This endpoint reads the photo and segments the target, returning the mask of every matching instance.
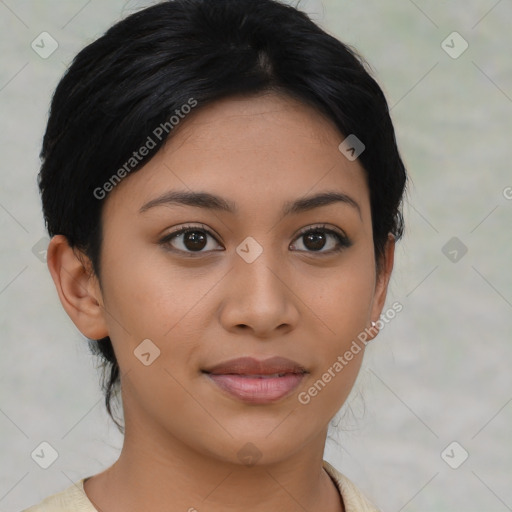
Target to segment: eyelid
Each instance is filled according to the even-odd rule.
[[[349,240],[348,236],[344,232],[344,231],[338,228],[332,227],[329,224],[321,223],[320,224],[308,226],[300,230],[295,237],[294,240],[300,236],[311,231],[320,230],[324,230],[328,233],[334,233],[345,239]]]
[[[170,237],[170,236],[179,234],[190,230],[191,231],[195,229],[201,231],[203,231],[215,238],[215,236],[210,228],[205,225],[206,224],[199,223],[195,224],[186,224],[179,227],[164,236],[164,238]]]

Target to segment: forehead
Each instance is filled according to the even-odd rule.
[[[350,161],[337,149],[344,137],[330,120],[313,108],[289,97],[270,93],[247,97],[227,98],[203,107],[199,107],[185,118],[157,154],[141,169],[123,180],[110,194],[108,201],[110,208],[123,202],[138,208],[158,194],[170,189],[207,191],[231,199],[243,208],[271,208],[273,204],[311,194],[325,189],[336,190],[353,196],[363,209],[370,206],[365,172],[358,160]]]

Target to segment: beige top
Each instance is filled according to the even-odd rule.
[[[90,477],[85,477],[64,490],[48,497],[38,504],[21,512],[98,512],[86,495],[83,485],[84,481]],[[367,500],[350,480],[338,471],[324,459],[323,466],[334,482],[337,486],[342,497],[346,512],[379,512],[379,510]]]

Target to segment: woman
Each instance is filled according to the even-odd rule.
[[[112,418],[111,400],[122,393],[124,443],[118,461],[101,473],[86,477],[28,510],[125,512],[145,510],[232,511],[377,511],[350,480],[322,459],[329,422],[343,405],[357,377],[366,344],[376,336],[393,264],[394,247],[403,230],[401,202],[407,180],[384,95],[355,52],[316,26],[304,13],[272,0],[175,0],[161,3],[129,16],[79,53],[55,90],[41,154],[40,188],[49,235],[48,266],[64,309],[106,364],[105,401]]]

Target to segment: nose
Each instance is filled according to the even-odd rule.
[[[231,332],[251,331],[252,336],[263,338],[282,335],[291,331],[297,326],[300,316],[299,307],[300,301],[296,294],[292,281],[291,268],[286,268],[286,263],[281,259],[278,263],[278,258],[265,249],[255,260],[249,263],[241,257],[236,255],[233,268],[226,277],[224,285],[224,299],[220,318],[224,328]]]

